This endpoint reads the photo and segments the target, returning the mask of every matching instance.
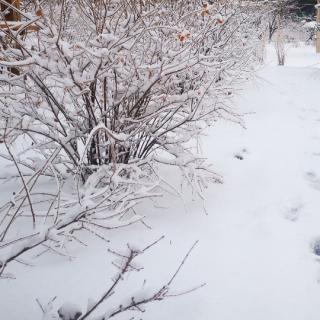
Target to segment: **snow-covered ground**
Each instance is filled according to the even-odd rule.
[[[275,54],[272,48],[268,49],[268,59],[255,78],[235,100],[235,108],[244,115],[246,129],[233,123],[219,122],[209,131],[202,144],[204,153],[224,177],[224,185],[211,185],[207,192],[206,215],[200,203],[186,196],[184,205],[180,200],[167,196],[158,202],[159,208],[146,204],[138,210],[146,217],[146,222],[152,229],[138,223],[126,229],[111,231],[108,236],[109,244],[88,238],[86,242],[91,243],[90,249],[76,246],[69,255],[78,257],[72,260],[56,255],[44,255],[34,260],[34,268],[16,264],[12,271],[18,279],[0,281],[0,320],[33,320],[41,318],[41,312],[36,302],[36,298],[44,304],[57,295],[57,304],[67,301],[85,306],[88,298],[98,298],[110,282],[110,278],[116,270],[110,265],[111,257],[107,250],[108,246],[118,249],[129,243],[144,246],[165,234],[165,239],[140,260],[146,270],[130,275],[129,284],[121,289],[121,294],[129,298],[137,292],[159,286],[174,273],[184,255],[195,241],[199,240],[198,245],[179,274],[174,285],[178,292],[186,290],[206,281],[206,286],[188,295],[171,298],[161,303],[149,305],[147,311],[141,318],[156,320],[164,319],[191,320],[271,320],[275,319],[306,320],[318,320],[320,316],[320,259],[313,253],[312,246],[320,235],[320,68],[320,56],[316,56],[313,47],[301,46],[288,49],[288,64],[284,67],[278,67],[274,60]]]

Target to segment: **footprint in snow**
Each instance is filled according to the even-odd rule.
[[[315,261],[319,263],[320,261],[320,237],[318,236],[311,241],[310,246],[311,252],[315,257]],[[318,270],[317,281],[319,285],[320,283],[320,274]]]
[[[298,220],[302,212],[302,210],[304,206],[303,204],[297,204],[296,206],[292,206],[292,207],[286,209],[284,213],[284,218],[288,220],[294,222]]]
[[[308,171],[306,174],[306,178],[309,182],[311,186],[315,189],[320,191],[320,179],[318,175],[313,171]]]
[[[239,160],[244,160],[245,156],[246,153],[247,155],[248,151],[246,148],[243,148],[241,151],[234,154],[234,158],[238,159]]]
[[[313,254],[315,254],[315,255],[320,257],[320,237],[316,238],[311,242],[311,249]]]

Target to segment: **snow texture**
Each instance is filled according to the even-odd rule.
[[[61,320],[76,320],[80,317],[82,313],[80,308],[76,305],[71,303],[65,303],[59,308],[58,313]]]

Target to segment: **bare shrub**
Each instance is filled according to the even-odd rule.
[[[14,178],[21,182],[21,189],[1,208],[0,233],[1,249],[1,275],[9,264],[36,247],[48,246],[52,243],[75,238],[77,230],[107,230],[128,225],[142,219],[133,209],[142,199],[162,196],[164,190],[172,188],[158,175],[158,166],[173,166],[180,169],[183,177],[200,198],[204,198],[203,191],[209,182],[221,182],[221,178],[191,146],[209,125],[220,119],[241,121],[228,105],[233,93],[251,74],[256,57],[254,53],[261,36],[259,2],[221,1],[203,5],[196,1],[127,1],[121,0],[79,1],[66,0],[62,1],[27,2],[21,10],[22,20],[18,31],[7,28],[0,32],[1,49],[0,54],[0,113],[2,121],[1,136],[7,147],[2,156],[15,166],[17,174],[3,173],[0,178],[6,180]],[[18,238],[14,236],[22,219],[24,227]],[[55,181],[54,189],[48,181]]]

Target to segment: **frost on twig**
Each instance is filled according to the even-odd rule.
[[[174,294],[171,291],[173,283],[193,250],[197,244],[197,242],[194,243],[182,260],[176,270],[166,283],[158,289],[152,290],[149,292],[142,292],[124,300],[123,297],[119,297],[120,302],[116,306],[113,301],[111,305],[108,300],[116,294],[120,283],[126,282],[127,277],[125,277],[128,273],[143,270],[135,267],[135,260],[164,238],[162,237],[145,248],[141,250],[137,249],[133,249],[128,245],[127,251],[125,254],[111,251],[121,263],[117,266],[118,272],[113,278],[112,283],[100,297],[95,300],[91,300],[86,310],[72,303],[64,303],[58,310],[59,319],[64,320],[84,320],[86,319],[105,320],[114,318],[120,314],[126,312],[130,315],[133,315],[138,312],[144,313],[146,305],[150,303],[162,301],[168,298],[186,294],[194,291],[204,286],[204,283],[189,290]],[[43,312],[45,319],[52,319],[49,317],[54,315],[54,308],[49,308],[47,312]],[[104,309],[108,309],[108,311],[101,311]]]

